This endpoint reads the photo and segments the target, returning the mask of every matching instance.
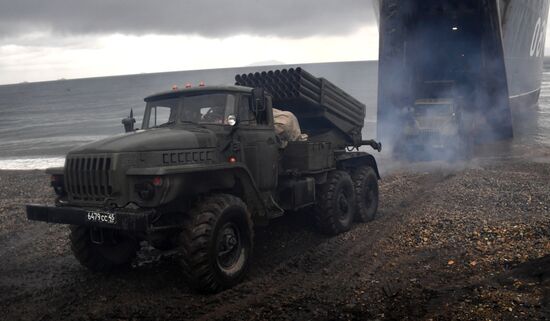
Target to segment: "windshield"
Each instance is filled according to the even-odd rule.
[[[167,126],[175,124],[189,123],[200,124],[212,124],[223,125],[227,124],[228,115],[235,115],[235,95],[224,93],[210,93],[201,95],[185,96],[161,100],[149,101],[146,107],[142,128],[147,128]]]
[[[414,111],[416,116],[426,116],[430,117],[447,116],[452,115],[453,111],[452,105],[446,104],[419,104],[414,106]]]

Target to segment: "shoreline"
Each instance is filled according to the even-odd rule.
[[[38,157],[20,157],[22,158],[14,157],[0,158],[0,170],[39,170],[48,168],[53,167],[59,167],[64,165],[65,160],[65,156],[56,156],[42,157],[36,156]]]

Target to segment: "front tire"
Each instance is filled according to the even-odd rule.
[[[85,226],[71,226],[70,240],[72,253],[82,265],[95,272],[109,272],[119,268],[128,267],[135,256],[140,244],[134,239],[126,235],[123,235],[120,231],[108,229],[95,229]],[[102,238],[101,244],[94,243],[92,240],[92,233],[97,234],[96,238]]]
[[[378,176],[373,168],[365,166],[366,167],[360,167],[354,170],[352,174],[352,179],[354,184],[356,201],[356,220],[362,222],[367,222],[372,221],[376,217],[379,201]]]
[[[192,210],[184,225],[184,231],[180,234],[183,254],[181,264],[185,279],[190,286],[200,292],[213,293],[232,287],[241,282],[248,272],[253,245],[253,234],[251,218],[246,206],[241,199],[231,195],[219,194],[208,197],[199,203],[197,207]]]
[[[320,186],[317,196],[317,204],[315,208],[315,217],[318,225],[321,232],[328,235],[335,235],[350,230],[354,219],[355,211],[355,195],[352,181],[348,173],[337,170],[329,173],[326,182]]]

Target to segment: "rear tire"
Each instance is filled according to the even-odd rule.
[[[379,201],[378,176],[373,168],[365,166],[366,167],[360,167],[354,170],[352,174],[352,178],[355,190],[356,206],[356,220],[362,222],[367,222],[372,221],[376,217]]]
[[[326,182],[320,186],[317,195],[317,204],[315,208],[315,217],[319,228],[322,233],[329,235],[335,235],[350,230],[354,219],[355,211],[355,195],[352,181],[348,173],[337,170],[329,173]]]
[[[251,218],[246,206],[242,200],[234,196],[226,194],[219,194],[208,197],[198,204],[196,208],[192,210],[189,217],[184,224],[184,230],[180,235],[181,247],[183,254],[181,264],[185,279],[190,286],[199,292],[214,293],[234,286],[242,281],[248,271],[253,245],[253,232]]]
[[[71,244],[71,249],[74,255],[81,264],[91,270],[97,272],[109,272],[113,270],[129,266],[139,248],[139,244],[136,240],[122,234],[120,231],[108,229],[98,229],[92,230],[92,228],[85,226],[71,226],[70,240]],[[95,233],[103,233],[103,243],[99,244],[93,243],[91,235],[92,231]]]

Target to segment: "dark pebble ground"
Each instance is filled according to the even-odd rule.
[[[0,320],[336,320],[550,320],[550,152],[537,150],[513,155],[482,156],[469,164],[422,164],[411,166],[390,166],[380,183],[381,201],[378,218],[369,224],[357,224],[350,232],[331,238],[319,236],[306,214],[298,214],[275,221],[269,228],[256,229],[255,261],[250,275],[243,284],[219,294],[207,296],[195,294],[184,284],[176,263],[172,257],[145,246],[129,271],[112,275],[93,274],[80,266],[73,257],[67,242],[68,230],[65,226],[26,221],[24,203],[53,203],[48,177],[40,171],[0,171]]]

